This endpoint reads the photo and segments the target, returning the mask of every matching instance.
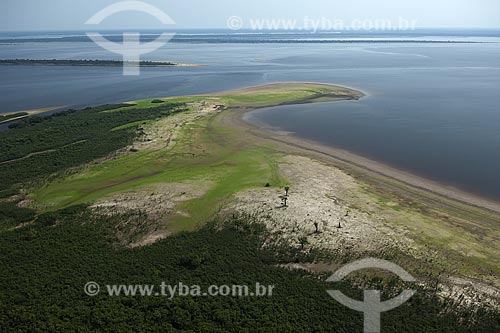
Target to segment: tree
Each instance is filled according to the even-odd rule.
[[[303,236],[299,238],[299,242],[301,246],[301,250],[304,250],[305,245],[309,244],[308,243],[307,237]]]
[[[318,222],[314,222],[315,230],[316,235],[318,232],[319,234],[319,223]]]

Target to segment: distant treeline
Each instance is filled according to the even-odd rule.
[[[0,65],[41,65],[64,66],[122,66],[124,61],[110,60],[70,60],[48,59],[10,59],[8,60],[0,60]],[[177,64],[170,62],[164,62],[142,61],[138,61],[139,65],[144,67],[165,66],[174,66]]]
[[[309,34],[305,35],[297,34],[290,38],[285,37],[279,38],[273,38],[252,35],[248,35],[244,37],[241,35],[216,34],[212,35],[177,35],[168,42],[173,43],[209,43],[213,44],[228,43],[233,43],[237,44],[242,43],[295,43],[293,44],[311,43],[315,44],[322,43],[389,43],[393,44],[398,43],[438,43],[436,44],[451,43],[459,44],[468,43],[484,43],[480,41],[466,40],[453,40],[454,37],[443,35],[438,35],[444,37],[449,37],[449,40],[442,39],[438,40],[437,39],[417,40],[410,37],[403,37],[408,39],[393,40],[383,39],[378,40],[365,36],[366,39],[355,39],[355,34],[352,39],[346,38],[341,38],[335,39],[319,34]],[[28,38],[20,39],[18,38],[4,39],[0,41],[2,43],[13,43],[17,44],[22,43],[31,43],[35,42],[40,43],[63,42],[93,42],[88,36],[67,36],[56,38]],[[144,35],[140,37],[140,41],[144,43],[153,41],[161,35]],[[123,36],[105,35],[108,40],[119,43],[123,42]],[[428,35],[418,35],[414,37],[429,38],[433,38]]]

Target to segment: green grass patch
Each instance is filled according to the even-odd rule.
[[[286,182],[278,175],[276,166],[278,155],[269,148],[256,146],[241,139],[241,135],[232,129],[221,126],[213,121],[214,116],[209,116],[186,125],[180,132],[174,149],[149,150],[141,151],[96,165],[92,165],[77,174],[52,182],[46,186],[34,190],[31,197],[41,210],[56,210],[75,204],[90,203],[114,193],[131,190],[155,183],[194,182],[200,179],[209,180],[214,184],[203,196],[181,204],[179,209],[188,213],[188,216],[175,216],[168,226],[174,231],[192,230],[210,218],[231,195],[245,189],[263,186],[267,183],[280,187]],[[337,88],[329,90],[323,86],[306,85],[286,86],[286,88],[277,85],[274,92],[272,88],[256,88],[256,92],[241,91],[214,97],[192,96],[169,98],[165,100],[174,104],[208,101],[235,107],[250,104],[261,106],[297,102],[324,94],[334,94]],[[129,112],[134,109],[143,110],[154,107],[154,100],[134,101],[133,107],[113,108],[112,113]],[[115,127],[111,131],[125,130],[140,125],[143,121],[135,121]]]

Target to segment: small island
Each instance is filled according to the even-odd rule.
[[[52,111],[62,108],[66,106],[51,106],[53,107],[48,107],[36,109],[24,110],[17,111],[0,114],[0,124],[8,123],[23,119],[28,117],[31,116],[47,112]]]
[[[116,60],[74,60],[52,59],[5,59],[0,61],[0,65],[11,65],[56,66],[86,66],[109,67],[114,67],[123,66],[124,62]],[[144,67],[153,67],[176,66],[202,66],[197,64],[183,64],[171,62],[161,61],[139,61],[139,66]],[[137,64],[137,62],[126,62],[126,64]]]
[[[28,116],[29,114],[26,112],[15,112],[17,113],[13,113],[4,115],[0,115],[0,124],[18,119],[21,119]]]

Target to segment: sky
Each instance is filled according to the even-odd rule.
[[[229,16],[239,16],[245,23],[253,19],[277,19],[300,20],[307,16],[313,19],[320,19],[324,17],[331,20],[342,20],[348,22],[355,20],[395,20],[401,17],[408,20],[416,20],[418,28],[500,28],[500,0],[494,0],[287,0],[142,0],[155,6],[170,16],[176,23],[174,29],[205,28],[226,28]],[[0,0],[0,31],[61,30],[88,30],[84,23],[97,12],[119,0]],[[144,13],[129,12],[116,14],[104,20],[99,29],[158,29],[163,27],[156,19]]]

